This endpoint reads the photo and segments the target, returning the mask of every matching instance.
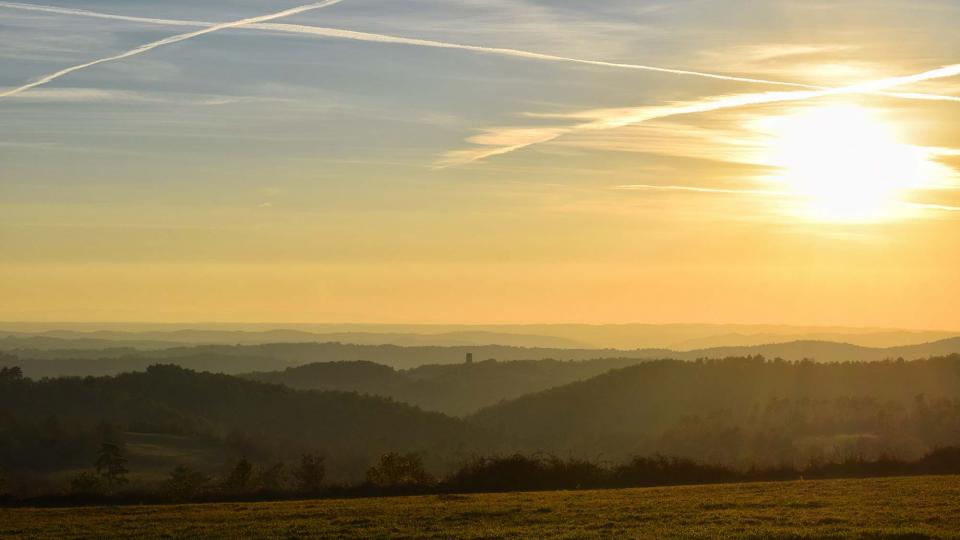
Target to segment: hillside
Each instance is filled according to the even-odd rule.
[[[240,376],[253,380],[285,385],[291,388],[352,391],[389,397],[426,409],[452,415],[465,415],[498,402],[595,376],[612,369],[634,364],[641,360],[632,359],[600,359],[579,361],[538,360],[501,362],[485,361],[470,364],[430,365],[407,370],[399,370],[365,361],[316,363],[287,369],[283,371],[252,373]]]
[[[341,392],[305,392],[228,376],[194,372],[171,366],[152,366],[144,372],[124,374],[116,377],[48,379],[40,381],[0,379],[0,468],[13,471],[26,468],[51,469],[90,465],[103,424],[115,426],[115,430],[219,439],[231,452],[267,461],[309,450],[322,452],[331,463],[331,470],[337,475],[356,478],[376,456],[388,451],[423,452],[431,468],[439,469],[463,457],[463,452],[488,449],[489,439],[480,430],[441,414],[427,412],[386,399]]]
[[[742,465],[801,461],[840,451],[911,454],[960,439],[960,355],[926,361],[824,364],[811,362],[795,363],[742,359],[700,362],[663,361],[643,363],[490,407],[468,418],[472,423],[499,433],[518,448],[607,459],[658,452]]]

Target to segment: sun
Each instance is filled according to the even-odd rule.
[[[892,125],[880,119],[874,111],[855,105],[830,105],[761,121],[760,129],[768,135],[764,161],[778,170],[771,180],[796,201],[791,211],[807,219],[826,222],[869,222],[888,221],[902,217],[910,208],[903,202],[906,194],[930,183],[932,171],[927,157],[921,149],[900,142]]]

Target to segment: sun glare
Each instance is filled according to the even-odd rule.
[[[911,208],[902,200],[909,191],[931,185],[935,171],[922,149],[899,142],[893,127],[879,118],[870,110],[855,105],[837,105],[812,109],[763,121],[760,128],[770,136],[765,162],[780,170],[772,180],[799,201],[799,206],[791,210],[808,219],[829,222],[872,222],[892,220],[904,216]]]

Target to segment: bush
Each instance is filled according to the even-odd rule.
[[[293,474],[298,489],[301,493],[308,494],[314,494],[319,493],[322,489],[323,483],[325,476],[325,461],[323,457],[316,454],[305,453],[301,457],[300,464]]]
[[[940,474],[956,474],[960,473],[960,447],[948,447],[938,448],[930,452],[919,461],[918,465],[921,472]]]
[[[627,463],[614,468],[612,475],[614,484],[621,486],[646,486],[680,484],[691,484],[725,482],[736,480],[738,476],[736,472],[723,466],[702,464],[689,459],[656,455],[652,457],[636,457]]]
[[[230,472],[223,481],[221,486],[224,492],[234,494],[243,494],[253,491],[253,466],[245,457],[238,461]]]
[[[586,487],[595,487],[603,484],[605,479],[605,471],[602,467],[584,460],[571,459],[566,461],[552,456],[527,456],[520,454],[504,457],[477,458],[468,462],[452,475],[448,483],[457,490],[485,491],[539,490],[544,489],[570,489]]]
[[[258,475],[257,482],[262,490],[272,493],[280,492],[287,488],[288,474],[285,465],[280,462],[268,468],[262,469]],[[320,482],[316,485],[322,484],[323,476],[321,473]]]
[[[201,494],[209,482],[209,478],[201,473],[193,470],[187,466],[181,465],[175,468],[171,471],[169,479],[165,482],[165,491],[173,500],[188,500],[196,497]]]
[[[104,485],[99,476],[91,472],[81,472],[72,478],[70,485],[70,492],[75,495],[98,495],[104,492]]]
[[[382,488],[403,488],[428,486],[437,482],[425,469],[420,455],[414,453],[402,454],[391,452],[383,455],[375,466],[371,467],[367,472],[367,480],[369,484]]]

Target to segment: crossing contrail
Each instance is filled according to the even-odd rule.
[[[510,48],[489,47],[355,31],[342,29],[261,21],[257,23],[249,23],[238,26],[250,30],[263,30],[317,36],[328,38],[423,47],[449,49],[543,61],[581,64],[616,69],[637,70],[736,82],[779,86],[826,91],[829,87],[794,82],[745,77],[640,64],[611,62],[554,55]],[[88,17],[158,25],[177,26],[211,27],[217,24],[203,21],[153,18],[120,15],[70,8],[9,2],[0,2],[0,7],[64,15]],[[863,92],[905,99],[910,99],[960,102],[960,97],[920,93]]]
[[[869,81],[842,87],[819,90],[789,91],[754,93],[715,97],[669,105],[588,111],[566,116],[573,119],[589,120],[575,125],[533,128],[502,128],[490,130],[468,140],[481,147],[448,152],[436,165],[441,168],[473,162],[523,149],[535,145],[549,142],[570,134],[587,131],[596,131],[624,127],[658,119],[756,105],[800,101],[832,96],[878,92],[903,85],[960,75],[960,64],[954,64],[916,74]]]
[[[271,14],[248,18],[237,21],[213,24],[192,32],[177,35],[142,45],[126,52],[70,67],[44,76],[30,83],[0,93],[0,98],[7,98],[48,83],[71,73],[101,64],[127,58],[141,54],[163,46],[168,45],[226,29],[241,27],[252,24],[262,23],[272,20],[326,7],[342,2],[344,0],[326,0],[284,10]]]
[[[495,130],[472,140],[485,147],[449,152],[439,166],[466,163],[504,154],[553,140],[576,131],[609,129],[672,116],[769,103],[804,100],[842,94],[875,94],[908,99],[960,101],[960,97],[918,93],[888,93],[889,89],[907,84],[960,75],[960,63],[913,75],[883,79],[836,88],[784,81],[742,77],[637,64],[619,63],[552,55],[516,49],[488,47],[369,33],[341,29],[267,22],[274,19],[335,4],[343,0],[329,0],[269,15],[228,23],[214,23],[199,21],[149,18],[109,14],[62,7],[6,2],[0,2],[0,7],[152,24],[194,26],[203,29],[151,43],[125,53],[65,69],[18,88],[0,93],[0,98],[11,96],[78,70],[102,63],[129,57],[165,45],[223,29],[236,28],[264,30],[361,41],[461,50],[539,60],[658,72],[730,81],[801,88],[802,91],[754,93],[707,99],[673,105],[622,109],[613,114],[577,125],[534,130],[510,128]],[[490,143],[490,140],[516,138],[509,144]]]

